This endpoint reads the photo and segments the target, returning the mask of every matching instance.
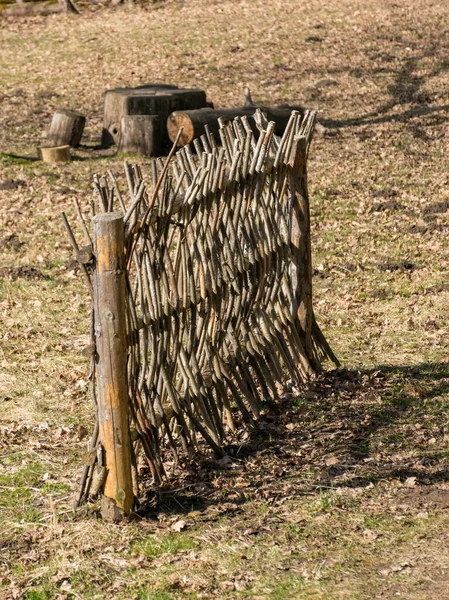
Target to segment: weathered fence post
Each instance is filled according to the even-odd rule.
[[[133,491],[131,471],[131,453],[129,425],[128,393],[126,367],[127,352],[126,337],[126,301],[123,215],[117,213],[105,213],[96,215],[93,220],[94,228],[94,249],[96,260],[94,275],[94,299],[96,344],[98,356],[98,396],[99,438],[103,448],[106,471],[102,502],[102,516],[107,520],[118,521],[125,515],[129,514],[133,505]]]
[[[293,315],[297,317],[300,328],[300,335],[302,339],[307,357],[313,364],[314,358],[312,340],[313,309],[312,300],[312,272],[311,249],[310,212],[307,183],[307,138],[299,135],[295,140],[290,163],[291,169],[289,177],[289,188],[291,207],[291,221],[290,242],[292,253],[292,263],[290,269],[290,278],[294,300]]]

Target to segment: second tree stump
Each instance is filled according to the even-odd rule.
[[[48,136],[48,142],[53,145],[56,146],[68,145],[72,147],[76,147],[79,146],[83,133],[86,120],[85,116],[75,111],[66,109],[59,109],[54,113]]]

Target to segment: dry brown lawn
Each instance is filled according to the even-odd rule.
[[[445,1],[338,0],[280,1],[189,0],[115,9],[83,4],[83,15],[0,20],[0,599],[67,599],[162,600],[174,598],[331,599],[387,599],[429,600],[449,598],[448,342],[449,304],[448,257],[449,163],[447,153],[449,134],[449,14]],[[97,149],[101,132],[103,92],[106,88],[162,82],[204,88],[217,107],[241,105],[247,84],[257,102],[294,103],[317,109],[326,133],[314,139],[310,158],[309,179],[313,218],[314,289],[317,318],[343,365],[267,410],[258,434],[229,449],[232,461],[221,465],[205,452],[164,490],[147,492],[144,515],[118,527],[100,522],[95,506],[73,514],[71,504],[87,442],[79,434],[93,425],[87,390],[88,363],[80,354],[88,334],[88,300],[59,218],[62,209],[71,213],[74,196],[87,207],[92,175],[111,169],[121,177],[123,157]],[[57,107],[77,108],[89,116],[86,136],[72,163],[61,166],[44,165],[33,158]]]

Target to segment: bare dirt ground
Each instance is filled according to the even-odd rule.
[[[0,598],[37,600],[78,598],[145,599],[195,598],[312,599],[449,599],[449,539],[448,306],[449,112],[449,14],[444,2],[417,0],[405,2],[381,0],[242,1],[191,0],[115,10],[85,5],[83,15],[0,20]],[[162,490],[147,492],[139,516],[122,526],[105,525],[98,520],[95,506],[73,514],[71,504],[86,446],[83,429],[93,427],[87,389],[88,362],[80,355],[88,334],[88,300],[61,224],[60,210],[71,212],[74,196],[86,207],[93,175],[111,169],[121,176],[123,158],[97,149],[101,131],[103,91],[111,87],[163,82],[204,88],[216,106],[239,106],[247,84],[257,102],[298,104],[317,109],[327,132],[313,141],[310,164],[316,316],[343,365],[268,408],[256,435],[230,444],[228,461],[217,461],[206,452]],[[77,108],[89,116],[86,136],[72,163],[61,166],[44,165],[33,158],[57,107]]]

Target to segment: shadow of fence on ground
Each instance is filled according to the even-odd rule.
[[[300,391],[285,394],[280,403],[268,405],[258,426],[246,440],[237,441],[226,447],[227,457],[218,461],[210,454],[200,453],[192,463],[188,472],[167,488],[149,489],[140,510],[141,516],[150,517],[161,511],[178,514],[201,511],[221,504],[225,513],[230,506],[233,511],[248,500],[259,498],[271,502],[302,495],[316,495],[324,491],[380,485],[401,484],[413,478],[413,486],[428,486],[449,481],[445,432],[449,385],[449,363],[395,366],[383,365],[370,370],[352,371],[340,369],[325,373]]]

